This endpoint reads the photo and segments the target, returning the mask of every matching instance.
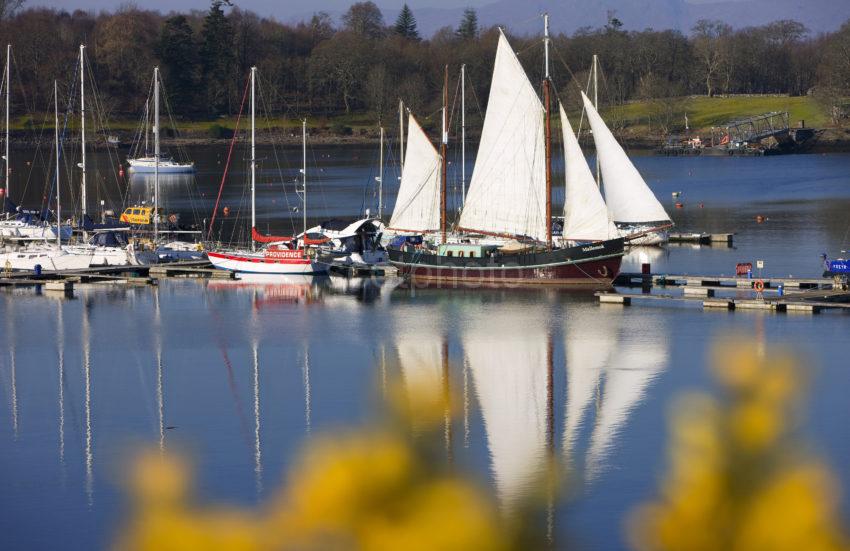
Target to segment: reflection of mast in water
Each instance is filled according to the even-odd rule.
[[[444,435],[447,458],[450,463],[453,461],[452,442],[452,431],[450,382],[450,369],[448,343],[445,337],[443,337],[442,348],[442,390],[443,392],[442,399],[444,410]]]
[[[302,366],[303,374],[303,380],[305,396],[305,420],[306,434],[311,435],[311,397],[310,376],[309,353],[308,343],[305,341],[303,354],[303,362]]]
[[[396,337],[396,347],[410,411],[411,419],[414,431],[422,429],[422,417],[433,418],[432,408],[441,407],[441,398],[446,391],[443,380],[446,368],[444,345],[440,336],[435,332],[430,331],[428,327],[402,327]]]
[[[636,405],[643,399],[645,391],[654,379],[666,366],[668,358],[664,331],[656,326],[626,333],[614,359],[605,367],[605,383],[596,425],[592,434],[586,462],[586,479],[591,482],[601,471],[606,456],[610,454],[614,440]]]
[[[6,333],[9,344],[9,349],[10,387],[10,403],[13,433],[13,438],[17,441],[19,424],[18,413],[17,386],[16,385],[16,337],[14,317],[12,307],[10,307],[10,311],[7,314],[7,329]]]
[[[87,300],[83,305],[82,335],[83,341],[83,362],[85,393],[85,491],[88,498],[88,503],[90,507],[93,505],[93,459],[92,442],[93,438],[91,416],[91,385],[90,338],[89,305]]]
[[[562,445],[565,461],[570,465],[573,459],[572,455],[586,409],[596,394],[603,371],[610,361],[617,346],[621,318],[601,315],[598,309],[589,309],[577,307],[570,310],[569,315],[565,321],[564,343],[566,360],[567,388],[564,436]]]
[[[165,438],[164,413],[164,379],[162,355],[162,329],[160,305],[160,298],[159,296],[160,290],[158,285],[154,293],[155,315],[155,334],[157,382],[157,402],[158,416],[159,444],[160,452],[164,451]]]
[[[253,372],[254,410],[255,421],[254,434],[255,438],[254,449],[254,458],[255,464],[254,468],[257,493],[261,494],[263,485],[262,478],[262,457],[260,433],[260,421],[259,368],[258,339],[256,335],[252,340]]]
[[[469,363],[485,427],[491,459],[491,467],[500,501],[505,512],[513,511],[537,488],[546,467],[547,429],[547,371],[548,349],[545,329],[539,321],[547,317],[536,312],[508,309],[498,305],[496,310],[482,312],[477,318],[469,320],[462,338],[464,350]]]
[[[470,432],[469,413],[469,365],[467,359],[464,357],[463,364],[463,416],[464,436],[463,443],[465,448],[469,447]]]
[[[64,473],[65,457],[65,440],[64,427],[65,423],[64,414],[64,387],[65,383],[64,350],[65,342],[64,331],[63,308],[63,299],[57,300],[57,339],[56,339],[58,362],[58,425],[59,451],[59,461]]]

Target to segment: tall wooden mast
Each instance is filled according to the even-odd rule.
[[[447,158],[448,124],[447,116],[448,108],[448,67],[446,64],[444,72],[444,85],[443,96],[442,119],[442,134],[440,154],[441,156],[441,182],[440,205],[440,226],[442,243],[446,244],[447,226],[447,218],[446,214],[447,198]]]
[[[552,191],[551,174],[552,170],[551,115],[551,84],[549,70],[549,18],[548,14],[544,14],[544,40],[545,62],[545,73],[543,83],[543,96],[545,116],[545,154],[546,176],[546,203],[545,214],[547,247],[551,249],[552,245]]]

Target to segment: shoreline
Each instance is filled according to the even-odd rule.
[[[338,133],[328,128],[317,127],[310,129],[308,126],[308,140],[310,144],[321,146],[349,145],[360,146],[377,146],[380,140],[379,132],[370,128],[351,129],[351,132]],[[841,128],[826,128],[811,146],[803,153],[850,153],[850,130]],[[233,136],[221,137],[211,137],[204,131],[188,131],[178,138],[162,137],[161,142],[163,147],[181,147],[226,146],[230,144]],[[282,129],[274,129],[256,135],[256,144],[262,146],[278,145],[285,146],[301,146],[301,133]],[[636,137],[621,133],[617,138],[625,149],[644,152],[658,150],[667,139],[659,135],[644,137]],[[10,146],[14,149],[28,149],[48,144],[52,147],[52,133],[41,140],[35,139],[27,131],[13,130],[10,134]],[[128,132],[117,131],[113,134],[119,138],[119,145],[110,144],[101,136],[93,136],[86,142],[97,149],[114,148],[128,150],[133,136]],[[593,149],[592,140],[583,137],[581,141],[582,148]],[[468,131],[467,136],[469,144],[474,144],[478,137],[478,133]],[[65,148],[79,143],[79,139],[75,137],[64,141]],[[391,135],[384,141],[392,142],[395,138]]]

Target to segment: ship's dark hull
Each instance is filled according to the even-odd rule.
[[[615,239],[596,244],[591,244],[536,253],[501,255],[484,258],[466,258],[441,256],[416,250],[412,251],[388,250],[390,262],[398,269],[400,275],[422,283],[453,287],[463,286],[548,285],[597,287],[610,287],[619,272],[624,249],[624,239]]]

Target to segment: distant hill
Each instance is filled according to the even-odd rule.
[[[677,29],[687,34],[699,19],[721,19],[736,28],[761,25],[781,19],[791,19],[804,23],[814,34],[833,31],[850,18],[850,0],[729,0],[714,2],[689,3],[684,0],[500,0],[478,8],[479,23],[483,26],[506,24],[513,32],[521,34],[536,34],[541,32],[542,24],[536,16],[544,12],[550,13],[553,31],[571,34],[583,27],[599,28],[606,23],[608,10],[614,10],[626,30],[641,30],[651,28],[658,30]],[[463,9],[413,8],[422,36],[430,36],[437,30],[445,26],[455,27],[460,20]],[[388,24],[395,20],[399,10],[384,9],[383,13]]]

